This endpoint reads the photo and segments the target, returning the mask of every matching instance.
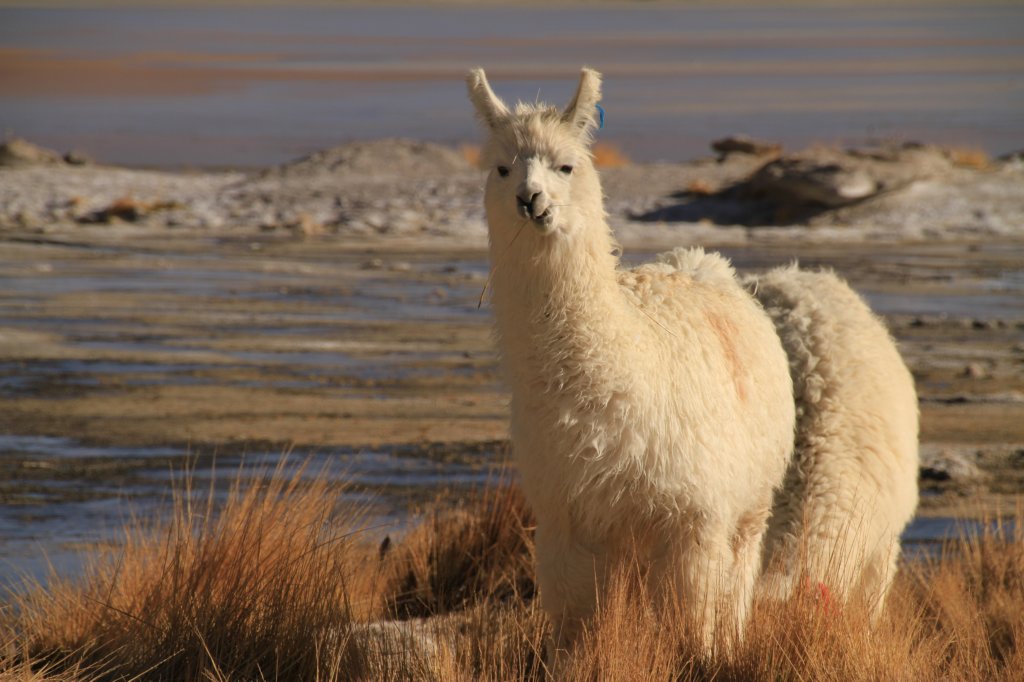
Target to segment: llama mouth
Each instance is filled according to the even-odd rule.
[[[532,216],[532,221],[535,227],[542,232],[548,232],[552,226],[553,220],[552,212],[549,209],[536,216]]]
[[[539,229],[545,227],[549,227],[553,221],[553,214],[550,208],[545,209],[541,214],[533,215],[529,206],[520,204],[518,211],[521,217],[531,221]]]

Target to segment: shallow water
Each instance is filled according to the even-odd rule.
[[[707,153],[708,140],[737,132],[776,139],[796,148],[814,142],[852,143],[893,138],[977,146],[997,155],[1019,148],[1024,95],[1020,74],[1024,66],[1024,6],[987,7],[965,1],[961,6],[771,7],[648,6],[627,8],[369,7],[0,9],[0,58],[11,67],[0,71],[0,127],[58,149],[80,148],[107,162],[156,166],[247,166],[277,163],[346,140],[398,135],[454,143],[477,141],[476,126],[464,94],[463,75],[472,66],[483,65],[506,99],[567,101],[582,63],[605,71],[607,126],[599,135],[638,160],[681,159]]]
[[[185,469],[189,468],[194,500],[205,504],[213,484],[214,500],[223,501],[231,484],[238,478],[259,478],[281,466],[293,474],[303,465],[308,476],[324,475],[348,486],[339,498],[367,511],[364,524],[370,537],[400,533],[408,524],[409,489],[420,490],[417,499],[428,499],[442,491],[457,495],[482,487],[504,475],[503,453],[496,450],[471,452],[460,462],[434,460],[409,447],[397,446],[368,449],[333,449],[249,452],[239,455],[204,456],[197,452],[184,453],[175,448],[125,448],[88,446],[65,438],[0,436],[0,459],[5,469],[32,470],[29,484],[15,478],[0,487],[0,587],[15,587],[27,580],[47,580],[51,570],[66,577],[81,572],[89,560],[89,548],[118,542],[123,527],[136,519],[164,519],[173,506],[173,489],[181,493]],[[945,542],[963,536],[978,536],[986,530],[984,522],[946,517],[915,518],[901,536],[905,554],[912,559],[938,556]],[[106,471],[115,463],[131,473],[106,482]],[[1013,534],[1012,521],[1001,532]]]
[[[224,501],[229,485],[238,478],[259,478],[285,462],[284,470],[294,472],[304,465],[308,475],[325,475],[348,486],[339,498],[366,510],[364,525],[370,538],[401,533],[408,525],[409,489],[420,490],[417,499],[427,500],[440,493],[460,495],[506,476],[502,452],[474,452],[464,462],[438,461],[400,446],[358,450],[270,451],[200,458],[199,453],[183,453],[173,448],[122,448],[89,446],[62,438],[0,436],[0,459],[8,470],[15,459],[19,468],[36,470],[29,487],[12,480],[0,487],[0,585],[17,589],[24,581],[46,581],[52,571],[64,576],[76,575],[88,564],[91,548],[118,542],[124,526],[136,519],[165,519],[173,506],[172,490],[181,491],[185,468],[190,469],[194,500],[202,505],[207,500],[212,483],[216,501]],[[907,559],[937,558],[946,542],[964,536],[977,537],[993,526],[974,520],[946,517],[915,518],[900,538]],[[115,460],[131,463],[130,483],[103,483],[102,464]],[[1011,521],[999,527],[1009,537],[1014,532]],[[69,481],[70,468],[79,470]],[[53,466],[56,461],[72,467]]]
[[[1017,532],[1015,520],[1011,519],[1000,521],[983,521],[971,519],[948,517],[917,517],[910,523],[901,536],[904,557],[911,560],[936,559],[940,557],[946,545],[952,541],[966,538],[973,541],[987,535],[1012,541]]]
[[[364,511],[363,524],[372,538],[401,532],[408,523],[408,505],[427,502],[440,494],[463,495],[500,478],[505,456],[502,447],[474,447],[461,453],[455,445],[440,459],[416,447],[331,448],[252,451],[219,454],[198,449],[189,452],[175,447],[115,447],[88,445],[65,438],[30,436],[0,436],[0,467],[7,475],[0,487],[0,587],[15,587],[27,580],[47,580],[51,568],[64,577],[80,572],[89,560],[90,548],[118,543],[124,527],[137,519],[149,525],[171,513],[174,495],[183,495],[186,474],[196,503],[205,504],[212,492],[216,504],[223,502],[235,480],[258,480],[279,468],[292,477],[304,466],[305,477],[321,476],[344,485],[338,499]]]

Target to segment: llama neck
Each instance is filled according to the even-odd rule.
[[[492,243],[493,287],[493,302],[502,349],[511,370],[528,374],[567,371],[561,364],[577,362],[584,357],[593,358],[593,349],[613,347],[619,329],[610,321],[622,319],[622,309],[626,304],[616,280],[616,259],[610,232],[602,216],[591,216],[592,222],[585,228],[547,237],[535,234],[523,234],[509,247]],[[553,361],[560,367],[550,366]]]

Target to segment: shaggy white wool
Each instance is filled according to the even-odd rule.
[[[513,112],[493,94],[482,71],[472,71],[468,80],[471,99],[490,134],[482,155],[489,172],[485,188],[497,338],[511,394],[511,436],[524,490],[536,516],[537,573],[542,605],[554,620],[559,646],[570,645],[583,618],[591,615],[609,569],[637,552],[655,596],[665,589],[682,594],[700,623],[705,645],[710,648],[717,624],[727,645],[740,636],[751,601],[773,489],[781,483],[793,442],[794,406],[786,356],[769,317],[738,283],[727,260],[699,249],[670,251],[657,262],[624,272],[619,267],[589,146],[600,82],[597,72],[584,69],[576,95],[564,112],[545,105],[518,105]]]
[[[913,379],[885,327],[856,293],[834,273],[801,271],[795,266],[776,269],[747,283],[773,319],[789,358],[798,418],[796,446],[783,489],[777,493],[765,547],[763,589],[778,598],[787,596],[805,577],[828,586],[839,597],[865,599],[879,614],[895,573],[899,551],[899,535],[913,515],[918,499],[918,405]]]
[[[704,282],[716,282],[725,287],[730,287],[737,274],[728,260],[716,254],[706,254],[703,248],[699,247],[692,248],[678,248],[656,255],[657,262],[664,264],[670,268],[687,273],[697,281]]]

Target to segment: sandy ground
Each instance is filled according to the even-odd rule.
[[[100,448],[160,448],[196,453],[310,449],[397,448],[409,456],[477,465],[504,457],[508,406],[491,340],[488,305],[477,308],[487,272],[480,175],[456,152],[408,141],[356,144],[252,175],[233,173],[172,174],[89,166],[43,165],[0,169],[0,367],[0,432],[6,437],[58,437]],[[612,168],[603,172],[611,218],[631,263],[664,246],[699,243],[723,249],[743,272],[800,259],[805,265],[834,267],[883,312],[916,379],[922,410],[922,515],[977,514],[979,501],[1008,508],[1024,486],[1024,168],[1012,161],[976,171],[958,167],[865,203],[815,212],[802,223],[752,224],[766,206],[725,191],[764,161],[735,156],[727,160]],[[76,459],[9,447],[2,463],[8,483],[0,495],[9,505],[23,502],[25,490],[59,481],[108,477],[168,462],[101,455]]]

